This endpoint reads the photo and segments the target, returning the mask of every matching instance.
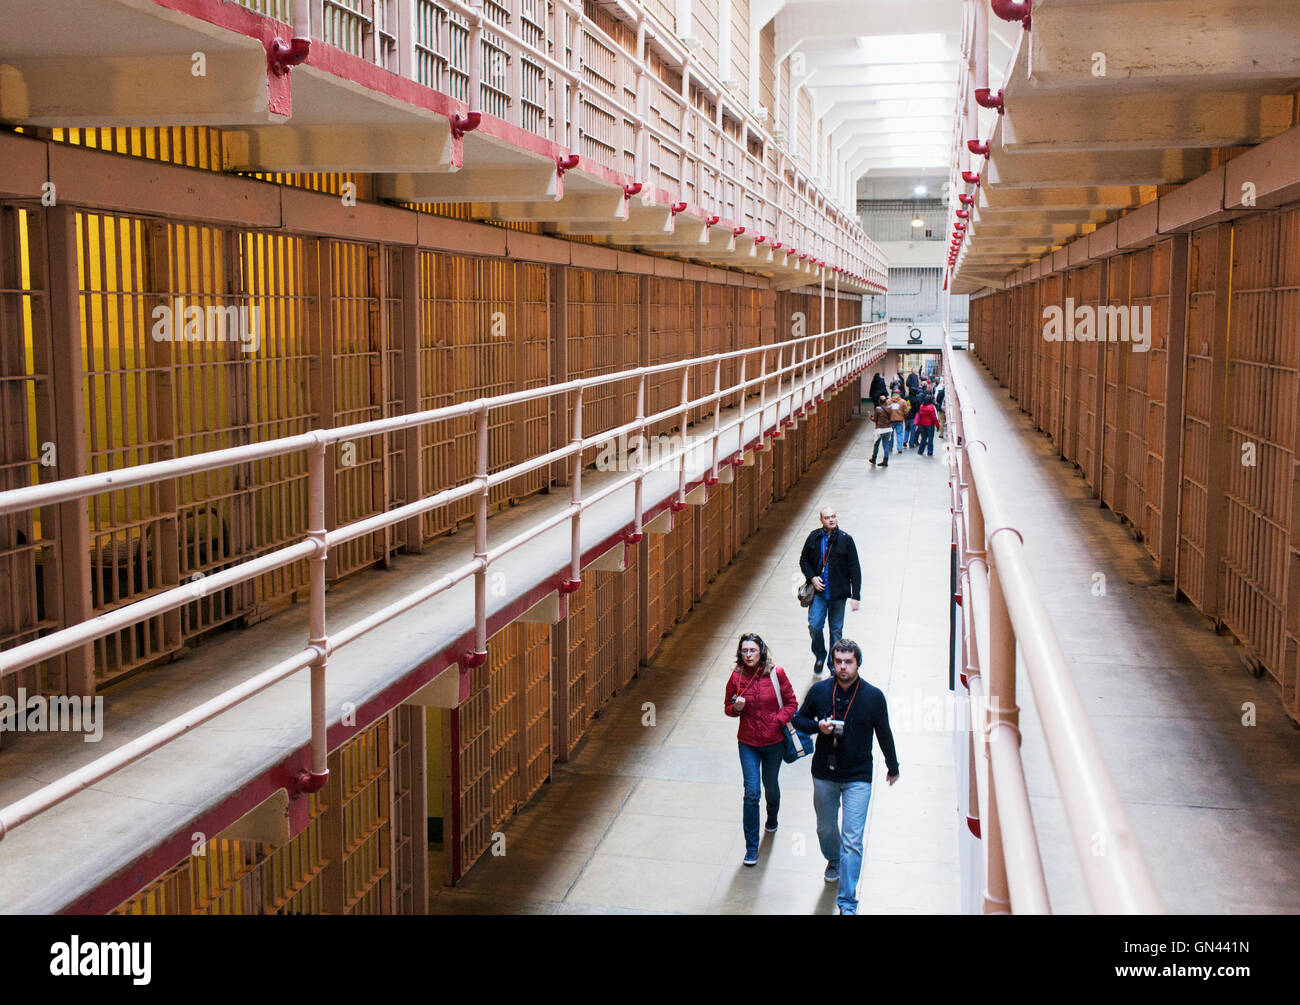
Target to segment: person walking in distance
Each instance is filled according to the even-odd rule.
[[[906,396],[909,408],[906,425],[905,438],[905,448],[911,448],[917,446],[919,437],[916,422],[921,405],[922,394],[918,387],[910,388]]]
[[[814,659],[813,675],[820,675],[828,657],[823,629],[829,619],[830,646],[834,646],[842,633],[846,603],[852,603],[852,610],[856,611],[860,604],[861,570],[855,544],[852,537],[838,528],[837,515],[833,507],[827,506],[820,512],[821,528],[810,533],[800,554],[800,569],[807,581],[812,583],[815,592],[807,615]]]
[[[746,844],[743,865],[752,867],[758,862],[760,785],[766,796],[766,832],[777,831],[780,801],[779,774],[784,752],[783,732],[797,709],[796,695],[783,668],[773,665],[764,641],[756,633],[744,633],[739,640],[735,667],[727,684],[724,706],[725,714],[739,719],[737,736],[744,788],[742,823]]]
[[[837,906],[841,915],[857,914],[857,888],[861,871],[865,825],[872,787],[872,735],[880,745],[887,769],[886,781],[892,786],[899,779],[900,769],[883,692],[860,678],[861,648],[850,639],[841,639],[833,646],[834,677],[813,684],[793,720],[795,728],[817,736],[811,767],[819,844],[827,863],[823,877],[827,883],[838,882]]]
[[[896,451],[902,451],[904,445],[905,429],[905,422],[909,408],[908,404],[899,391],[895,391],[886,403],[886,407],[889,411],[895,438],[894,447]]]
[[[888,394],[884,378],[878,371],[873,377],[868,394],[869,400],[874,403],[882,395]]]
[[[919,435],[917,456],[927,455],[933,456],[933,446],[938,420],[932,397],[927,393],[922,399],[916,422]]]
[[[884,452],[884,460],[880,467],[887,467],[894,438],[894,433],[891,413],[887,406],[887,398],[882,395],[878,399],[876,404],[870,414],[875,426],[875,439],[871,456],[869,460],[872,465],[876,464],[877,454],[883,442]]]

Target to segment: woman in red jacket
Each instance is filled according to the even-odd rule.
[[[917,452],[918,456],[926,455],[933,456],[933,448],[935,432],[938,424],[938,420],[932,397],[927,394],[922,399],[922,403],[916,419],[916,425],[919,430],[920,439]]]
[[[794,691],[783,669],[772,665],[766,645],[756,633],[745,633],[738,644],[736,666],[727,684],[724,706],[727,715],[739,718],[738,745],[744,781],[743,827],[746,843],[745,866],[756,866],[759,841],[758,812],[760,781],[767,798],[766,832],[776,831],[780,799],[778,776],[784,753],[783,732],[798,708]]]

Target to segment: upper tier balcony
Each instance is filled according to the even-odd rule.
[[[783,289],[821,283],[844,292],[877,292],[885,286],[885,261],[863,232],[847,199],[810,176],[726,86],[696,62],[674,33],[634,4],[635,20],[600,25],[569,0],[243,0],[46,0],[38,9],[17,0],[0,0],[0,16],[12,29],[0,44],[0,119],[31,127],[207,125],[226,131],[223,168],[255,172],[356,172],[374,175],[379,197],[403,203],[465,204],[477,218],[539,223],[560,234],[589,237],[764,274]]]

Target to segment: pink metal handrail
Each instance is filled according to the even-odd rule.
[[[960,651],[961,680],[971,698],[970,826],[982,842],[985,882],[984,913],[1049,913],[1050,905],[1021,756],[1016,684],[1017,657],[1030,682],[1044,737],[1091,903],[1098,913],[1163,913],[1163,909],[1081,703],[1063,653],[1025,557],[1022,534],[1003,517],[995,487],[999,469],[979,433],[962,370],[968,364],[949,348],[945,331],[944,360],[948,401],[949,471],[963,623]]]
[[[15,803],[0,809],[0,840],[6,832],[307,666],[311,671],[311,765],[297,777],[297,792],[318,791],[327,781],[325,682],[330,653],[471,576],[475,577],[475,649],[460,658],[471,667],[486,659],[486,571],[494,560],[567,520],[572,521],[570,577],[560,588],[570,592],[581,579],[580,519],[583,511],[627,485],[635,483],[632,541],[642,533],[644,477],[651,471],[681,460],[676,505],[685,505],[685,455],[700,446],[683,447],[646,465],[643,436],[648,423],[679,414],[684,438],[688,411],[713,404],[712,429],[698,439],[711,441],[712,461],[705,483],[717,483],[719,437],[737,427],[738,451],[744,451],[745,392],[757,384],[760,398],[756,450],[798,412],[821,400],[830,388],[844,384],[883,353],[886,327],[878,322],[817,334],[788,342],[645,367],[496,396],[414,414],[340,427],[0,493],[0,515],[272,456],[308,451],[308,526],[304,540],[0,653],[0,677],[273,569],[305,559],[310,563],[309,643],[302,652]],[[473,479],[416,502],[331,530],[325,528],[326,446],[331,443],[469,415],[476,417],[477,468]],[[332,635],[327,631],[325,597],[328,548],[433,509],[476,495],[474,559]],[[487,501],[490,488],[504,479],[508,472],[488,473],[488,418],[493,407],[575,393],[573,437],[569,445],[507,469],[515,474],[572,458],[572,504],[489,550],[487,534]],[[583,498],[581,487],[583,450],[619,434],[608,431],[583,437],[582,400],[584,389],[626,379],[638,380],[637,418],[615,429],[642,431],[635,471]],[[683,372],[682,402],[651,417],[643,415],[647,376],[676,370]],[[690,368],[714,364],[714,391],[693,400],[688,395]],[[722,390],[720,365],[728,359],[740,360],[740,381]],[[739,415],[725,426],[719,422],[724,399],[736,394]],[[760,377],[745,380],[745,361],[756,352],[761,356]],[[775,375],[779,385],[774,405],[766,401],[767,385]],[[767,373],[766,358],[775,350],[778,368]],[[768,409],[772,409],[774,431],[764,428]],[[791,377],[789,388],[780,392],[779,384],[787,372]],[[803,359],[793,363],[795,347],[803,348]],[[781,363],[789,346],[792,363]]]

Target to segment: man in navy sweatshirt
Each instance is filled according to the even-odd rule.
[[[873,733],[885,758],[888,783],[892,786],[900,776],[884,693],[859,677],[862,654],[857,643],[842,638],[831,649],[835,677],[813,684],[792,721],[799,731],[817,735],[811,768],[820,847],[827,862],[825,882],[839,882],[837,905],[841,915],[857,914],[857,890],[861,869],[865,824],[870,798],[873,760],[872,741]],[[841,800],[843,804],[843,826],[839,826]]]

